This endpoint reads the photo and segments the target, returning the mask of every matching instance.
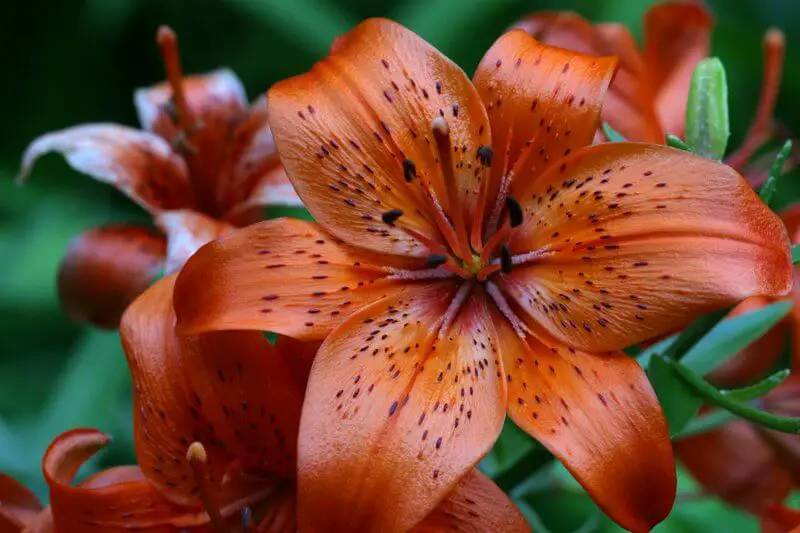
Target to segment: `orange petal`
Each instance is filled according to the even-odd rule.
[[[664,142],[664,136],[654,110],[654,95],[648,84],[645,64],[634,39],[626,27],[619,24],[600,24],[595,27],[579,15],[571,12],[544,12],[537,13],[518,22],[515,27],[525,30],[542,43],[596,56],[617,56],[619,61],[616,73],[605,98],[602,118],[629,141]]]
[[[155,223],[167,236],[167,257],[165,269],[166,274],[178,271],[191,256],[203,245],[235,229],[232,225],[226,222],[214,219],[199,212],[188,210],[164,212],[155,217]]]
[[[0,473],[0,533],[17,533],[23,530],[25,526],[36,518],[42,512],[42,506],[36,496],[23,485],[7,475]]]
[[[567,344],[591,351],[617,349],[676,330],[699,315],[755,295],[784,296],[791,288],[793,270],[784,226],[735,171],[714,161],[662,146],[627,143],[610,143],[586,148],[554,165],[543,177],[517,197],[524,200],[525,221],[511,236],[513,254],[528,254],[529,263],[517,265],[512,273],[500,277],[498,284],[526,310],[529,317]]]
[[[556,343],[544,343],[532,337],[522,341],[501,316],[494,321],[499,329],[508,389],[508,414],[516,424],[542,443],[558,457],[604,511],[623,528],[636,532],[647,532],[666,517],[673,505],[676,488],[675,467],[666,423],[657,399],[642,369],[635,360],[622,353],[590,354]]]
[[[483,294],[475,293],[467,298],[449,282],[412,286],[359,311],[346,320],[326,339],[313,365],[303,412],[299,442],[299,516],[301,528],[316,531],[406,531],[424,518],[492,446],[504,421],[505,391],[496,339]]]
[[[397,282],[389,280],[390,270],[382,265],[389,263],[403,266],[396,259],[364,251],[347,245],[325,232],[315,223],[292,219],[273,219],[234,232],[204,247],[190,259],[181,272],[176,289],[175,303],[182,330],[187,333],[224,329],[245,329],[266,330],[305,339],[322,339],[349,314],[365,304],[396,290]]]
[[[456,531],[466,533],[502,532],[507,533],[529,533],[531,528],[506,494],[500,489],[486,476],[474,469],[461,479],[455,487],[441,503],[418,525],[412,529],[412,533],[439,533],[445,531]]]
[[[39,158],[47,153],[56,152],[62,154],[72,168],[97,180],[114,186],[150,213],[156,213],[163,209],[173,209],[193,206],[194,198],[185,163],[164,140],[152,134],[113,124],[86,124],[46,134],[36,139],[29,145],[24,153],[18,180],[24,181]]]
[[[683,137],[686,106],[692,75],[697,64],[708,56],[710,44],[710,33],[714,22],[710,13],[702,2],[666,2],[650,8],[644,19],[644,59],[647,66],[651,86],[656,90],[656,110],[665,132]]]
[[[553,162],[577,149],[590,144],[598,128],[602,101],[616,65],[616,58],[601,58],[576,54],[562,49],[543,45],[521,30],[512,30],[498,39],[483,58],[474,76],[474,82],[488,110],[494,153],[487,198],[491,202],[498,198],[498,207],[504,199],[507,188],[516,191],[520,183],[533,183]],[[487,205],[487,210],[495,209],[489,220],[489,226],[496,225],[497,205]]]
[[[793,509],[776,504],[773,504],[763,513],[761,525],[762,528],[761,533],[800,533],[800,510]]]
[[[248,476],[292,478],[295,465],[295,447],[303,389],[294,382],[292,371],[284,359],[292,354],[280,354],[261,333],[234,331],[215,332],[194,337],[177,337],[174,328],[175,320],[172,297],[175,275],[160,281],[133,303],[123,317],[121,335],[133,378],[135,393],[134,425],[137,457],[146,476],[164,494],[174,501],[185,504],[196,503],[193,490],[195,485],[190,466],[185,458],[190,443],[200,441],[207,451],[213,481],[219,486],[225,473],[235,466]]]
[[[771,503],[782,500],[791,490],[791,480],[780,464],[770,448],[759,436],[757,431],[745,421],[736,421],[712,431],[688,438],[676,441],[675,448],[678,458],[692,475],[702,486],[704,490],[721,498],[730,504],[757,514],[762,511]]]
[[[109,329],[117,328],[124,309],[162,272],[166,247],[163,237],[148,229],[136,226],[116,224],[91,229],[75,238],[66,253],[59,268],[58,281],[59,298],[64,309],[69,316],[79,322],[92,324]]]
[[[408,29],[385,19],[368,19],[338,41],[334,51],[306,74],[277,83],[269,92],[269,105],[274,134],[290,179],[307,208],[326,229],[347,242],[381,252],[421,256],[432,253],[428,243],[440,238],[433,221],[432,203],[423,191],[431,186],[445,210],[454,220],[462,207],[469,221],[480,173],[477,150],[490,142],[485,112],[477,94],[462,70]],[[446,174],[453,174],[453,181],[443,179],[431,122],[441,117],[448,123],[453,166]],[[395,209],[403,210],[403,216],[392,225],[382,223],[382,214]],[[460,201],[448,200],[446,181],[450,182]],[[417,177],[408,183],[403,176],[415,173]]]
[[[122,476],[117,473],[105,479],[115,481],[109,484],[89,481],[85,486],[72,487],[71,483],[80,466],[109,442],[109,437],[95,430],[87,429],[77,429],[65,433],[56,438],[47,450],[43,462],[44,475],[49,487],[54,525],[59,533],[100,532],[133,527],[153,532],[193,526],[208,522],[205,512],[190,508],[177,507],[158,493],[153,486],[143,478],[130,475]],[[106,476],[95,477],[101,480]]]

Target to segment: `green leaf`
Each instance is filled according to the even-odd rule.
[[[678,436],[697,413],[702,403],[702,399],[687,385],[683,381],[671,366],[672,359],[662,354],[654,354],[650,359],[650,363],[647,369],[647,376],[655,391],[667,421],[671,437]]]
[[[689,152],[692,152],[691,148],[682,140],[674,134],[666,134],[666,144],[671,147],[674,148]]]
[[[737,419],[737,416],[725,410],[716,410],[707,414],[699,416],[691,420],[675,438],[676,440],[686,438],[708,432]]]
[[[767,205],[771,204],[778,182],[778,179],[782,174],[786,160],[791,153],[792,145],[792,140],[787,140],[777,155],[771,167],[769,175],[766,181],[759,191],[759,196]]]
[[[712,330],[689,349],[681,360],[681,364],[700,375],[706,374],[750,344],[761,337],[789,313],[792,307],[792,301],[783,301],[771,304],[755,311],[729,318],[716,325]]]
[[[534,442],[532,448],[524,456],[498,475],[493,478],[495,482],[504,492],[509,493],[516,487],[524,482],[541,468],[550,463],[553,457],[541,444]]]
[[[728,104],[728,94],[725,70],[719,58],[706,58],[699,63],[694,71],[690,88],[686,112],[686,142],[693,152],[708,158],[719,160],[724,156],[730,134]]]
[[[727,390],[720,390],[721,393],[733,401],[740,402],[748,402],[763,397],[782,383],[790,374],[790,369],[783,369],[771,375],[759,382],[749,386],[737,389]]]
[[[703,398],[747,420],[764,427],[791,434],[800,434],[800,418],[778,417],[744,404],[735,402],[680,362],[664,358],[664,360],[690,389]]]
[[[729,311],[729,309],[723,309],[703,316],[697,319],[678,335],[674,342],[670,344],[665,353],[671,357],[676,359],[683,356],[699,341],[722,320]]]
[[[527,453],[538,444],[526,433],[515,425],[514,423],[507,419],[499,437],[495,443],[490,453],[481,462],[481,470],[491,477],[493,477],[508,470]]]
[[[793,264],[796,264],[800,263],[800,244],[796,244],[791,246],[791,252],[792,260]]]
[[[602,129],[605,135],[610,142],[625,142],[626,140],[622,135],[610,126],[607,122],[602,122]]]

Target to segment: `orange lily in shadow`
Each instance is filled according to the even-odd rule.
[[[143,131],[116,124],[86,124],[43,135],[32,142],[24,154],[19,179],[24,181],[38,158],[49,152],[60,152],[74,169],[117,188],[153,216],[157,229],[128,224],[112,224],[86,231],[72,242],[59,268],[58,287],[62,306],[74,320],[114,329],[127,305],[162,273],[176,271],[199,246],[236,227],[261,219],[262,205],[301,205],[288,180],[275,150],[264,97],[248,105],[243,85],[234,73],[224,68],[202,76],[183,77],[179,65],[177,39],[172,31],[163,26],[158,33],[158,40],[169,81],[135,92],[134,100]]]
[[[176,337],[172,295],[175,276],[170,276],[147,289],[126,311],[120,329],[134,384],[134,433],[138,466],[110,468],[73,487],[71,483],[80,466],[108,443],[109,437],[95,430],[77,429],[61,435],[51,445],[43,459],[43,471],[50,490],[51,507],[37,516],[38,504],[24,488],[0,476],[0,517],[28,525],[30,533],[45,533],[53,530],[63,533],[128,531],[177,532],[186,529],[219,533],[296,532],[296,444],[302,402],[309,366],[318,343],[300,343],[282,337],[272,346],[260,332],[222,331],[191,337]],[[528,525],[505,494],[486,477],[474,469],[429,513],[415,531],[529,531]],[[37,519],[39,529],[31,528]]]
[[[594,55],[618,55],[619,69],[611,85],[603,111],[603,119],[629,140],[663,143],[667,132],[683,137],[686,106],[693,72],[699,61],[708,56],[713,19],[711,14],[701,1],[675,1],[660,3],[650,8],[644,16],[644,44],[641,50],[625,25],[613,23],[593,24],[574,12],[540,12],[523,19],[513,26],[525,30],[544,43]],[[743,169],[750,159],[773,132],[772,118],[780,82],[785,46],[783,33],[771,28],[764,37],[764,54],[765,62],[762,88],[757,110],[746,138],[738,150],[729,156],[725,163],[739,170]],[[758,173],[759,184],[765,178],[764,173]]]
[[[773,505],[763,513],[761,524],[761,533],[800,533],[800,510],[784,507],[777,505]]]
[[[736,172],[721,164],[660,145],[609,143],[591,146],[616,61],[545,46],[518,29],[501,37],[486,54],[471,82],[457,66],[409,30],[390,21],[373,18],[339,39],[331,54],[305,74],[276,84],[269,93],[273,132],[289,178],[317,223],[288,220],[265,221],[225,236],[197,251],[179,275],[174,296],[180,331],[187,335],[222,329],[268,330],[304,339],[326,339],[313,363],[299,436],[299,516],[307,530],[405,530],[421,520],[495,443],[507,412],[516,424],[553,451],[610,517],[629,530],[648,531],[669,513],[676,493],[672,449],[662,411],[641,367],[620,351],[626,346],[679,328],[695,316],[757,294],[782,295],[790,291],[792,270],[785,229]]]

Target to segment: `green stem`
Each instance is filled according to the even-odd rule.
[[[784,369],[771,375],[759,382],[749,386],[737,389],[727,390],[722,390],[719,392],[731,400],[737,402],[746,402],[761,398],[781,384],[790,374],[790,369]]]
[[[717,410],[708,414],[697,417],[687,424],[683,430],[678,435],[674,437],[674,441],[702,434],[710,431],[737,419],[737,416],[725,410]]]
[[[800,434],[800,418],[791,418],[777,417],[744,404],[737,403],[699,376],[677,361],[665,358],[684,382],[698,394],[713,403],[741,417],[766,428],[792,434]]]
[[[792,146],[792,140],[787,140],[777,155],[771,167],[768,178],[760,190],[759,195],[765,204],[770,205],[772,199],[777,186],[777,182],[782,173],[786,161],[791,152]]]
[[[509,493],[516,487],[529,478],[532,474],[551,461],[553,457],[544,447],[537,445],[510,467],[493,479],[496,485],[501,488],[504,492]]]

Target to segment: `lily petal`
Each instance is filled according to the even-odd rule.
[[[423,522],[412,529],[412,533],[440,533],[444,531],[456,531],[466,533],[500,532],[507,533],[529,533],[531,528],[506,494],[500,489],[486,476],[474,469],[458,482],[456,486],[431,514],[426,517]]]
[[[769,504],[783,500],[791,490],[791,479],[767,444],[753,427],[743,421],[735,421],[717,429],[692,437],[676,441],[675,446],[677,457],[704,490],[721,498],[730,504],[757,514],[764,511]]]
[[[200,441],[206,449],[213,482],[220,487],[226,474],[235,465],[252,477],[292,479],[296,462],[293,444],[296,440],[303,391],[293,380],[292,370],[281,355],[261,333],[232,331],[216,332],[194,337],[178,337],[174,331],[175,320],[172,298],[175,275],[160,281],[133,303],[124,316],[120,330],[135,388],[134,426],[137,456],[143,472],[162,494],[181,504],[197,504],[194,494],[195,483],[191,468],[185,458],[190,442]],[[242,498],[255,495],[242,495],[238,490],[236,496]]]
[[[656,110],[665,133],[671,133],[682,137],[684,133],[686,105],[693,72],[699,62],[708,56],[710,47],[710,35],[713,24],[713,18],[702,2],[676,2],[664,2],[650,8],[644,17],[644,59],[647,66],[651,86],[656,90]]]
[[[322,339],[351,312],[398,289],[398,282],[390,280],[391,269],[384,266],[388,263],[402,266],[397,259],[368,252],[347,245],[325,232],[315,223],[293,219],[272,219],[231,233],[203,247],[187,263],[180,274],[176,289],[175,304],[182,333],[193,333],[224,329],[248,329],[272,331],[302,339]]]
[[[654,94],[648,83],[645,63],[633,37],[624,25],[607,23],[594,26],[580,15],[570,12],[541,12],[519,21],[514,27],[524,30],[543,43],[590,55],[601,56],[616,56],[620,59],[617,70],[606,95],[603,107],[603,119],[628,140],[663,143],[664,137],[654,106]]]
[[[164,264],[166,245],[163,237],[146,228],[129,225],[115,224],[92,229],[76,237],[69,246],[60,266],[58,276],[58,287],[60,302],[67,314],[76,321],[111,329],[117,328],[124,310],[141,292],[145,290],[162,271]]]
[[[710,160],[662,146],[627,143],[608,143],[586,148],[558,162],[534,184],[521,191],[526,220],[511,236],[511,248],[519,263],[510,274],[501,277],[498,283],[527,313],[528,317],[565,343],[589,351],[614,350],[676,330],[703,313],[728,306],[753,295],[781,296],[791,290],[793,269],[789,255],[789,242],[783,225],[734,170]]]
[[[504,419],[505,389],[497,343],[484,296],[478,292],[467,298],[448,281],[415,286],[356,312],[328,337],[314,361],[304,404],[299,441],[299,517],[301,527],[312,531],[406,531],[426,517],[490,448],[500,433]]]
[[[768,510],[763,513],[761,525],[762,529],[762,533],[800,533],[800,510],[784,507],[778,504],[773,504]]]
[[[142,478],[112,476],[118,482],[110,484],[88,482],[87,486],[72,486],[71,482],[81,465],[109,443],[110,437],[95,430],[87,429],[77,429],[65,433],[56,438],[48,449],[43,460],[43,470],[50,492],[54,528],[60,533],[97,532],[106,532],[111,529],[136,527],[147,531],[162,532],[169,526],[176,528],[199,525],[208,522],[205,512],[197,509],[177,507],[158,493],[154,486]]]
[[[62,154],[72,168],[97,180],[112,185],[153,215],[163,209],[173,209],[193,206],[195,201],[184,160],[173,152],[169,144],[153,134],[114,124],[86,124],[42,135],[28,146],[23,156],[18,181],[26,180],[36,161],[45,154],[55,152]]]
[[[165,275],[178,271],[191,256],[202,246],[235,229],[233,225],[207,216],[199,212],[188,210],[162,212],[155,217],[155,223],[167,236],[167,257],[165,269]]]
[[[520,339],[501,316],[494,321],[499,329],[508,388],[508,414],[517,425],[543,444],[558,457],[604,511],[625,529],[636,532],[647,532],[666,517],[672,507],[676,492],[676,475],[668,429],[658,401],[642,369],[635,360],[622,353],[590,354],[550,341],[546,344],[535,338]]]
[[[23,485],[7,475],[0,473],[0,533],[18,533],[41,512],[43,508],[37,497]]]
[[[616,58],[601,58],[577,54],[558,48],[543,45],[521,30],[512,30],[498,39],[483,58],[474,76],[474,82],[488,110],[494,154],[491,171],[491,181],[486,198],[503,202],[508,189],[516,191],[521,183],[528,184],[536,182],[538,176],[557,159],[591,143],[599,124],[602,101],[616,66]],[[497,206],[487,205],[488,211]]]
[[[457,209],[463,208],[466,224],[474,208],[478,169],[478,148],[490,144],[485,112],[477,93],[461,69],[408,29],[386,19],[368,19],[338,41],[334,51],[308,73],[278,83],[269,90],[269,107],[273,130],[287,173],[301,199],[320,224],[346,242],[380,252],[418,256],[432,254],[430,243],[441,239],[433,221],[439,202],[458,224]],[[440,159],[432,130],[434,118],[446,121],[452,151],[446,159]],[[456,203],[449,197],[441,166],[451,159],[452,167],[444,173],[453,175],[453,193],[459,197]],[[397,209],[404,215],[390,225],[382,221],[382,214]],[[427,195],[433,189],[436,200]]]

